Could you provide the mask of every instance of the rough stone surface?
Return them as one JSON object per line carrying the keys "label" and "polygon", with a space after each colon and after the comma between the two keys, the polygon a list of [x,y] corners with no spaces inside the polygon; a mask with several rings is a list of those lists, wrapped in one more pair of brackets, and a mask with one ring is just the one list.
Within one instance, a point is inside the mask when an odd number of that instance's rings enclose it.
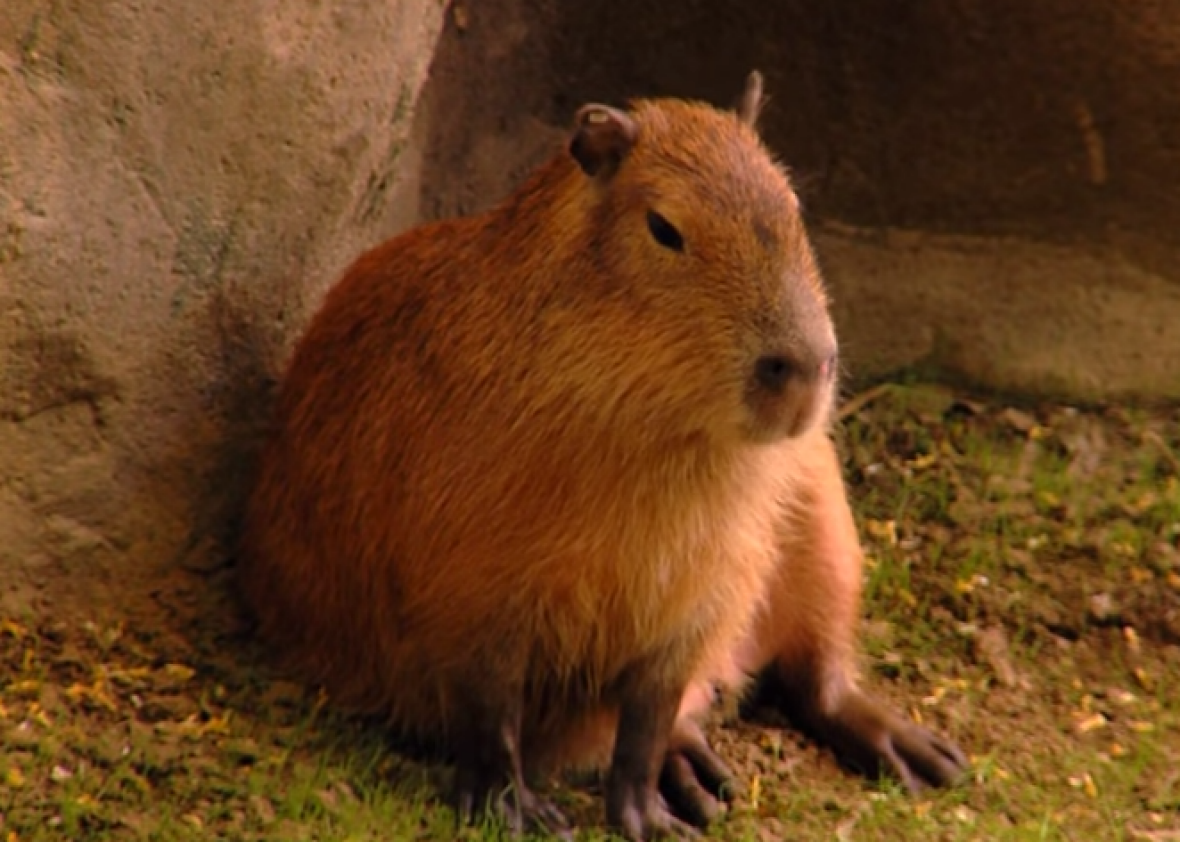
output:
{"label": "rough stone surface", "polygon": [[891,229],[860,229],[827,223],[815,226],[816,249],[824,256],[830,285],[835,291],[834,316],[841,328],[853,384],[905,368],[920,374],[1014,397],[1046,395],[1079,402],[1177,400],[1180,391],[1180,271],[1158,274],[1115,249],[1088,248],[1012,236],[971,236]]}
{"label": "rough stone surface", "polygon": [[71,3],[7,0],[0,7],[0,572],[0,601],[26,601],[29,584],[74,583],[84,592],[101,582],[116,586],[178,564],[208,565],[229,532],[270,383],[310,305],[349,259],[395,225],[389,199],[421,82],[427,70],[445,8],[438,0],[346,3],[216,0],[199,3],[105,0]]}

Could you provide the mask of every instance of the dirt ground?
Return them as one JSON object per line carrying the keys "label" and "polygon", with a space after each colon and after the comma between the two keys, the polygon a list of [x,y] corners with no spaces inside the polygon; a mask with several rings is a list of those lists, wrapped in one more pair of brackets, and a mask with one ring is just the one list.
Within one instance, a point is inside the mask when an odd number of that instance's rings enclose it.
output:
{"label": "dirt ground", "polygon": [[[713,723],[713,736],[745,787],[710,837],[725,840],[1023,840],[1180,840],[1180,412],[1076,409],[1051,405],[1012,407],[918,384],[893,385],[851,398],[841,436],[849,484],[870,558],[863,638],[867,679],[875,690],[960,742],[973,758],[971,778],[952,791],[909,796],[890,781],[867,781],[844,772],[831,757],[770,717]],[[375,724],[341,718],[316,693],[273,675],[244,633],[225,591],[232,569],[180,574],[134,614],[98,602],[67,615],[27,614],[0,617],[0,840],[358,839],[455,839],[452,813],[439,802],[449,771],[398,753]],[[592,780],[560,784],[556,794],[590,839],[601,839],[601,803]],[[499,838],[495,827],[467,831],[475,840]]]}

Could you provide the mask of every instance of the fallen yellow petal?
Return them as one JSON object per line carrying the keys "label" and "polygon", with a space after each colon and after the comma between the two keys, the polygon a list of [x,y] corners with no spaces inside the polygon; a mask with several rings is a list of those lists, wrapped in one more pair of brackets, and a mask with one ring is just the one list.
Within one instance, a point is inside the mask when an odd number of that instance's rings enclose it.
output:
{"label": "fallen yellow petal", "polygon": [[1130,577],[1133,583],[1140,584],[1149,581],[1153,578],[1152,572],[1146,568],[1139,566],[1132,566],[1129,571]]}
{"label": "fallen yellow petal", "polygon": [[896,545],[898,541],[896,523],[894,520],[879,521],[871,519],[866,519],[866,529],[873,537],[884,541],[891,546]]}
{"label": "fallen yellow petal", "polygon": [[1050,491],[1039,491],[1036,496],[1043,506],[1052,508],[1060,505],[1060,497],[1056,494]]}
{"label": "fallen yellow petal", "polygon": [[146,667],[134,667],[126,669],[114,669],[107,672],[105,677],[110,680],[118,682],[127,682],[148,677],[151,673],[151,669]]}
{"label": "fallen yellow petal", "polygon": [[941,686],[935,688],[931,694],[922,699],[922,703],[927,706],[933,706],[938,704],[945,696],[947,691],[945,687]]}
{"label": "fallen yellow petal", "polygon": [[106,688],[103,679],[99,678],[95,681],[94,685],[89,687],[76,683],[66,690],[66,695],[75,702],[86,699],[112,712],[118,710],[115,700],[111,697]]}
{"label": "fallen yellow petal", "polygon": [[228,712],[221,716],[211,717],[207,722],[202,725],[200,729],[202,733],[216,733],[225,734],[229,732],[229,722],[233,712]]}
{"label": "fallen yellow petal", "polygon": [[1075,727],[1078,733],[1086,733],[1107,726],[1107,718],[1101,713],[1095,713],[1079,720]]}
{"label": "fallen yellow petal", "polygon": [[31,701],[28,706],[27,717],[39,723],[47,728],[52,727],[52,723],[47,714],[38,701]]}
{"label": "fallen yellow petal", "polygon": [[1084,790],[1088,797],[1092,798],[1096,798],[1098,793],[1097,788],[1090,774],[1086,773],[1084,776]]}
{"label": "fallen yellow petal", "polygon": [[1135,549],[1129,542],[1121,541],[1114,541],[1109,544],[1110,550],[1115,554],[1124,557],[1133,557],[1136,553]]}
{"label": "fallen yellow petal", "polygon": [[164,722],[158,723],[156,727],[161,730],[167,732],[175,732],[187,736],[199,734],[201,730],[201,725],[198,721],[196,714],[190,714],[183,720],[175,722]]}
{"label": "fallen yellow petal", "polygon": [[4,619],[0,621],[0,634],[6,634],[18,639],[24,638],[28,633],[24,627],[18,623],[10,619]]}
{"label": "fallen yellow petal", "polygon": [[907,462],[908,466],[916,470],[923,470],[933,465],[938,461],[938,457],[937,453],[930,453],[915,458]]}
{"label": "fallen yellow petal", "polygon": [[191,679],[195,674],[195,670],[185,665],[176,663],[169,663],[163,667],[164,673],[170,677],[178,681],[185,682]]}
{"label": "fallen yellow petal", "polygon": [[989,578],[981,574],[974,574],[969,578],[956,581],[955,586],[956,590],[962,594],[970,593],[977,587],[985,587],[989,585]]}
{"label": "fallen yellow petal", "polygon": [[1151,677],[1143,667],[1136,667],[1133,672],[1137,681],[1144,690],[1152,691],[1154,683]]}

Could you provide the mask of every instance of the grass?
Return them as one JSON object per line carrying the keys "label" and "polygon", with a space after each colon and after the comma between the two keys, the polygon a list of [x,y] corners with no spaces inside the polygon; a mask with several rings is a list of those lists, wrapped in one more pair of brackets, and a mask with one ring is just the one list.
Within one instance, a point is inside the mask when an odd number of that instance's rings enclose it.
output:
{"label": "grass", "polygon": [[[866,781],[841,771],[828,753],[787,730],[746,722],[714,725],[716,744],[745,781],[745,792],[709,837],[724,840],[1180,840],[1180,413],[1113,410],[1086,412],[1048,405],[1022,409],[973,401],[938,388],[916,385],[888,389],[845,422],[841,435],[849,484],[868,554],[863,650],[867,682],[913,716],[948,732],[973,755],[972,778],[956,789],[910,797],[890,781]],[[437,803],[448,772],[396,754],[376,726],[339,717],[313,693],[267,675],[241,646],[211,621],[115,624],[29,615],[0,619],[0,840],[443,840],[457,838],[450,811]],[[557,798],[582,827],[580,839],[601,840],[601,802],[592,785],[561,787]],[[467,830],[465,839],[497,840],[498,830],[492,826]]]}

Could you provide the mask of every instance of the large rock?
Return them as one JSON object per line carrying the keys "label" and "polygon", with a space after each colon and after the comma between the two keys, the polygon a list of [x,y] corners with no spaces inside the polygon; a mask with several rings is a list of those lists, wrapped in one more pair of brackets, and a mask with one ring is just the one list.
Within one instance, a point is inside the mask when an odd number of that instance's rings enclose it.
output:
{"label": "large rock", "polygon": [[0,7],[0,591],[0,602],[27,602],[27,586],[54,581],[89,591],[98,581],[124,585],[177,563],[206,564],[230,532],[257,422],[264,417],[268,385],[321,289],[356,253],[395,226],[389,197],[446,4],[436,0],[340,3],[227,0],[201,2],[101,0],[65,4],[7,0]]}

